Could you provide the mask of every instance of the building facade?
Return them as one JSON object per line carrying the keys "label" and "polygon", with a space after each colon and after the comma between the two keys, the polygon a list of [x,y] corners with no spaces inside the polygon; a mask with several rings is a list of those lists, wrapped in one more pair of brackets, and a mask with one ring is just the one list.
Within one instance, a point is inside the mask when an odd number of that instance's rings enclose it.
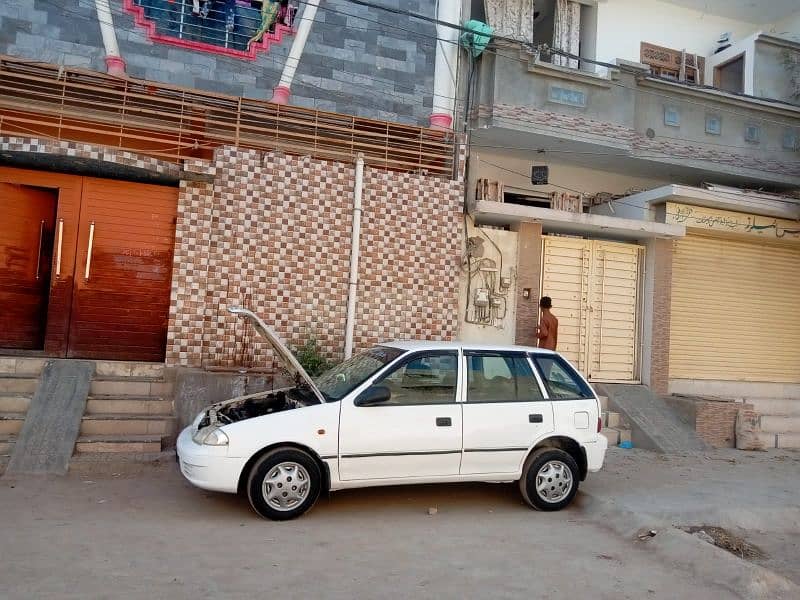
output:
{"label": "building facade", "polygon": [[[226,2],[214,0],[198,2],[203,12],[193,15],[193,0],[106,0],[107,11],[99,14],[95,0],[72,2],[57,0],[6,0],[0,7],[0,53],[56,65],[122,73],[134,78],[234,96],[271,100],[288,64],[296,70],[290,86],[292,105],[408,124],[427,124],[433,105],[436,35],[435,24],[340,0],[325,0],[311,17],[307,12],[313,3],[290,1],[292,20],[277,19],[262,33],[262,9],[278,2],[230,1],[235,16],[232,31],[227,31]],[[434,18],[435,14],[433,2],[397,1],[382,4]],[[289,55],[302,24],[310,25],[301,55]]]}
{"label": "building facade", "polygon": [[[725,2],[705,2],[701,13],[692,3],[675,0],[541,1],[488,0],[472,12],[495,27],[498,37],[478,61],[472,113],[467,198],[474,223],[517,236],[517,249],[504,255],[505,276],[512,278],[515,318],[483,325],[504,341],[534,342],[538,297],[550,295],[561,324],[559,348],[594,381],[642,382],[659,393],[701,394],[731,398],[800,398],[800,344],[797,336],[796,279],[800,245],[796,221],[800,213],[800,97],[797,61],[800,56],[800,14],[793,2],[769,2],[738,9]],[[498,286],[488,294],[498,294],[495,315],[503,310]],[[473,292],[462,304],[483,300]]]}

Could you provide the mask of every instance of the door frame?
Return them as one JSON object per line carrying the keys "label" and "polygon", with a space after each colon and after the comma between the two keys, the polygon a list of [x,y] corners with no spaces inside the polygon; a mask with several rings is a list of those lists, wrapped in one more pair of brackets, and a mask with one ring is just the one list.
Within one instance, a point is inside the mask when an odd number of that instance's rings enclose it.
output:
{"label": "door frame", "polygon": [[[592,276],[595,267],[593,255],[595,243],[610,243],[636,247],[638,251],[638,255],[635,309],[635,335],[633,359],[634,360],[633,379],[629,380],[592,378],[585,374],[587,380],[594,383],[619,383],[635,385],[640,384],[642,380],[643,329],[644,321],[645,296],[644,292],[646,269],[646,246],[633,242],[614,240],[579,237],[575,236],[566,239],[579,240],[588,246],[581,252],[589,251],[589,262],[587,298],[591,297]],[[561,236],[543,234],[540,261],[539,294],[540,299],[544,293],[544,284],[546,252],[545,248],[548,238],[557,239]],[[587,304],[586,331],[582,350],[586,358],[585,364],[589,365],[591,358],[591,343],[592,313]],[[537,305],[537,325],[541,315]]]}
{"label": "door frame", "polygon": [[56,194],[56,230],[53,255],[51,262],[51,276],[43,350],[18,350],[14,351],[3,349],[2,352],[17,355],[27,355],[65,357],[68,345],[69,326],[73,294],[73,277],[77,252],[77,238],[83,183],[83,178],[80,176],[7,167],[0,167],[0,181],[15,184],[55,190]]}
{"label": "door frame", "polygon": [[[463,403],[465,374],[462,369],[463,351],[460,346],[456,348],[437,349],[437,348],[411,350],[406,352],[381,369],[349,394],[340,400],[339,439],[337,452],[338,476],[340,483],[353,484],[360,482],[371,482],[375,483],[383,481],[412,482],[416,480],[426,480],[435,481],[445,478],[459,476],[461,460],[463,453]],[[434,450],[421,451],[417,449],[400,452],[359,452],[354,454],[342,450],[342,429],[348,412],[392,409],[401,411],[416,408],[424,408],[432,412],[443,407],[450,409],[457,408],[459,419],[458,427],[459,439],[458,449]],[[412,404],[383,406],[379,405],[361,407],[355,406],[355,400],[367,389],[375,383],[405,364],[422,355],[455,353],[457,369],[453,403]],[[416,476],[352,477],[344,478],[344,460],[362,460],[374,457],[396,458],[406,463],[422,460],[425,455],[458,455],[458,467],[454,473],[433,475],[429,474]],[[409,471],[415,471],[416,466]]]}

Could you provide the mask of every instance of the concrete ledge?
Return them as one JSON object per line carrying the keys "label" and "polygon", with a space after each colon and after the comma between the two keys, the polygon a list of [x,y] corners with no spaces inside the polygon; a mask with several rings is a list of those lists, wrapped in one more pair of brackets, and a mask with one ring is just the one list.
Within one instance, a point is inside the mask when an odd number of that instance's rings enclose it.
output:
{"label": "concrete ledge", "polygon": [[729,381],[680,379],[669,379],[669,394],[675,394],[705,396],[714,396],[722,398],[743,398],[796,399],[800,398],[800,384],[786,383]]}
{"label": "concrete ledge", "polygon": [[602,215],[572,212],[490,201],[478,201],[475,205],[474,216],[480,223],[500,225],[522,222],[540,222],[545,233],[552,232],[604,234],[629,239],[664,238],[677,238],[685,236],[686,228],[682,226]]}

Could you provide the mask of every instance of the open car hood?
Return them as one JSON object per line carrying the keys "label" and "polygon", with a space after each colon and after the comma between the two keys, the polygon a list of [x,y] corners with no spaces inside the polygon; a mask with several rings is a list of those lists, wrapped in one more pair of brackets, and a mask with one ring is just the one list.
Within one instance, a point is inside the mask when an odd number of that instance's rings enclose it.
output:
{"label": "open car hood", "polygon": [[267,340],[286,370],[295,380],[298,385],[303,383],[314,393],[321,403],[325,403],[325,397],[319,390],[314,382],[295,357],[279,337],[258,315],[247,309],[239,307],[229,307],[228,311],[248,321],[263,338]]}

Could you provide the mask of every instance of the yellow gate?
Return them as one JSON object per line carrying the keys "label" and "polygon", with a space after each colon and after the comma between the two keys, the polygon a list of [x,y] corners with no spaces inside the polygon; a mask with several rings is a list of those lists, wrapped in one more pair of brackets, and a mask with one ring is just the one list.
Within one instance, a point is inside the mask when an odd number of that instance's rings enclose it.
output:
{"label": "yellow gate", "polygon": [[634,381],[638,379],[639,301],[639,283],[644,248],[636,245],[614,242],[558,237],[544,237],[541,294],[553,298],[553,314],[559,319],[558,350],[582,372],[595,381]]}
{"label": "yellow gate", "polygon": [[800,262],[800,246],[796,243],[780,243],[763,239],[749,239],[743,236],[700,235],[693,232],[676,243],[673,266],[669,378],[800,383],[800,278],[797,273]]}

